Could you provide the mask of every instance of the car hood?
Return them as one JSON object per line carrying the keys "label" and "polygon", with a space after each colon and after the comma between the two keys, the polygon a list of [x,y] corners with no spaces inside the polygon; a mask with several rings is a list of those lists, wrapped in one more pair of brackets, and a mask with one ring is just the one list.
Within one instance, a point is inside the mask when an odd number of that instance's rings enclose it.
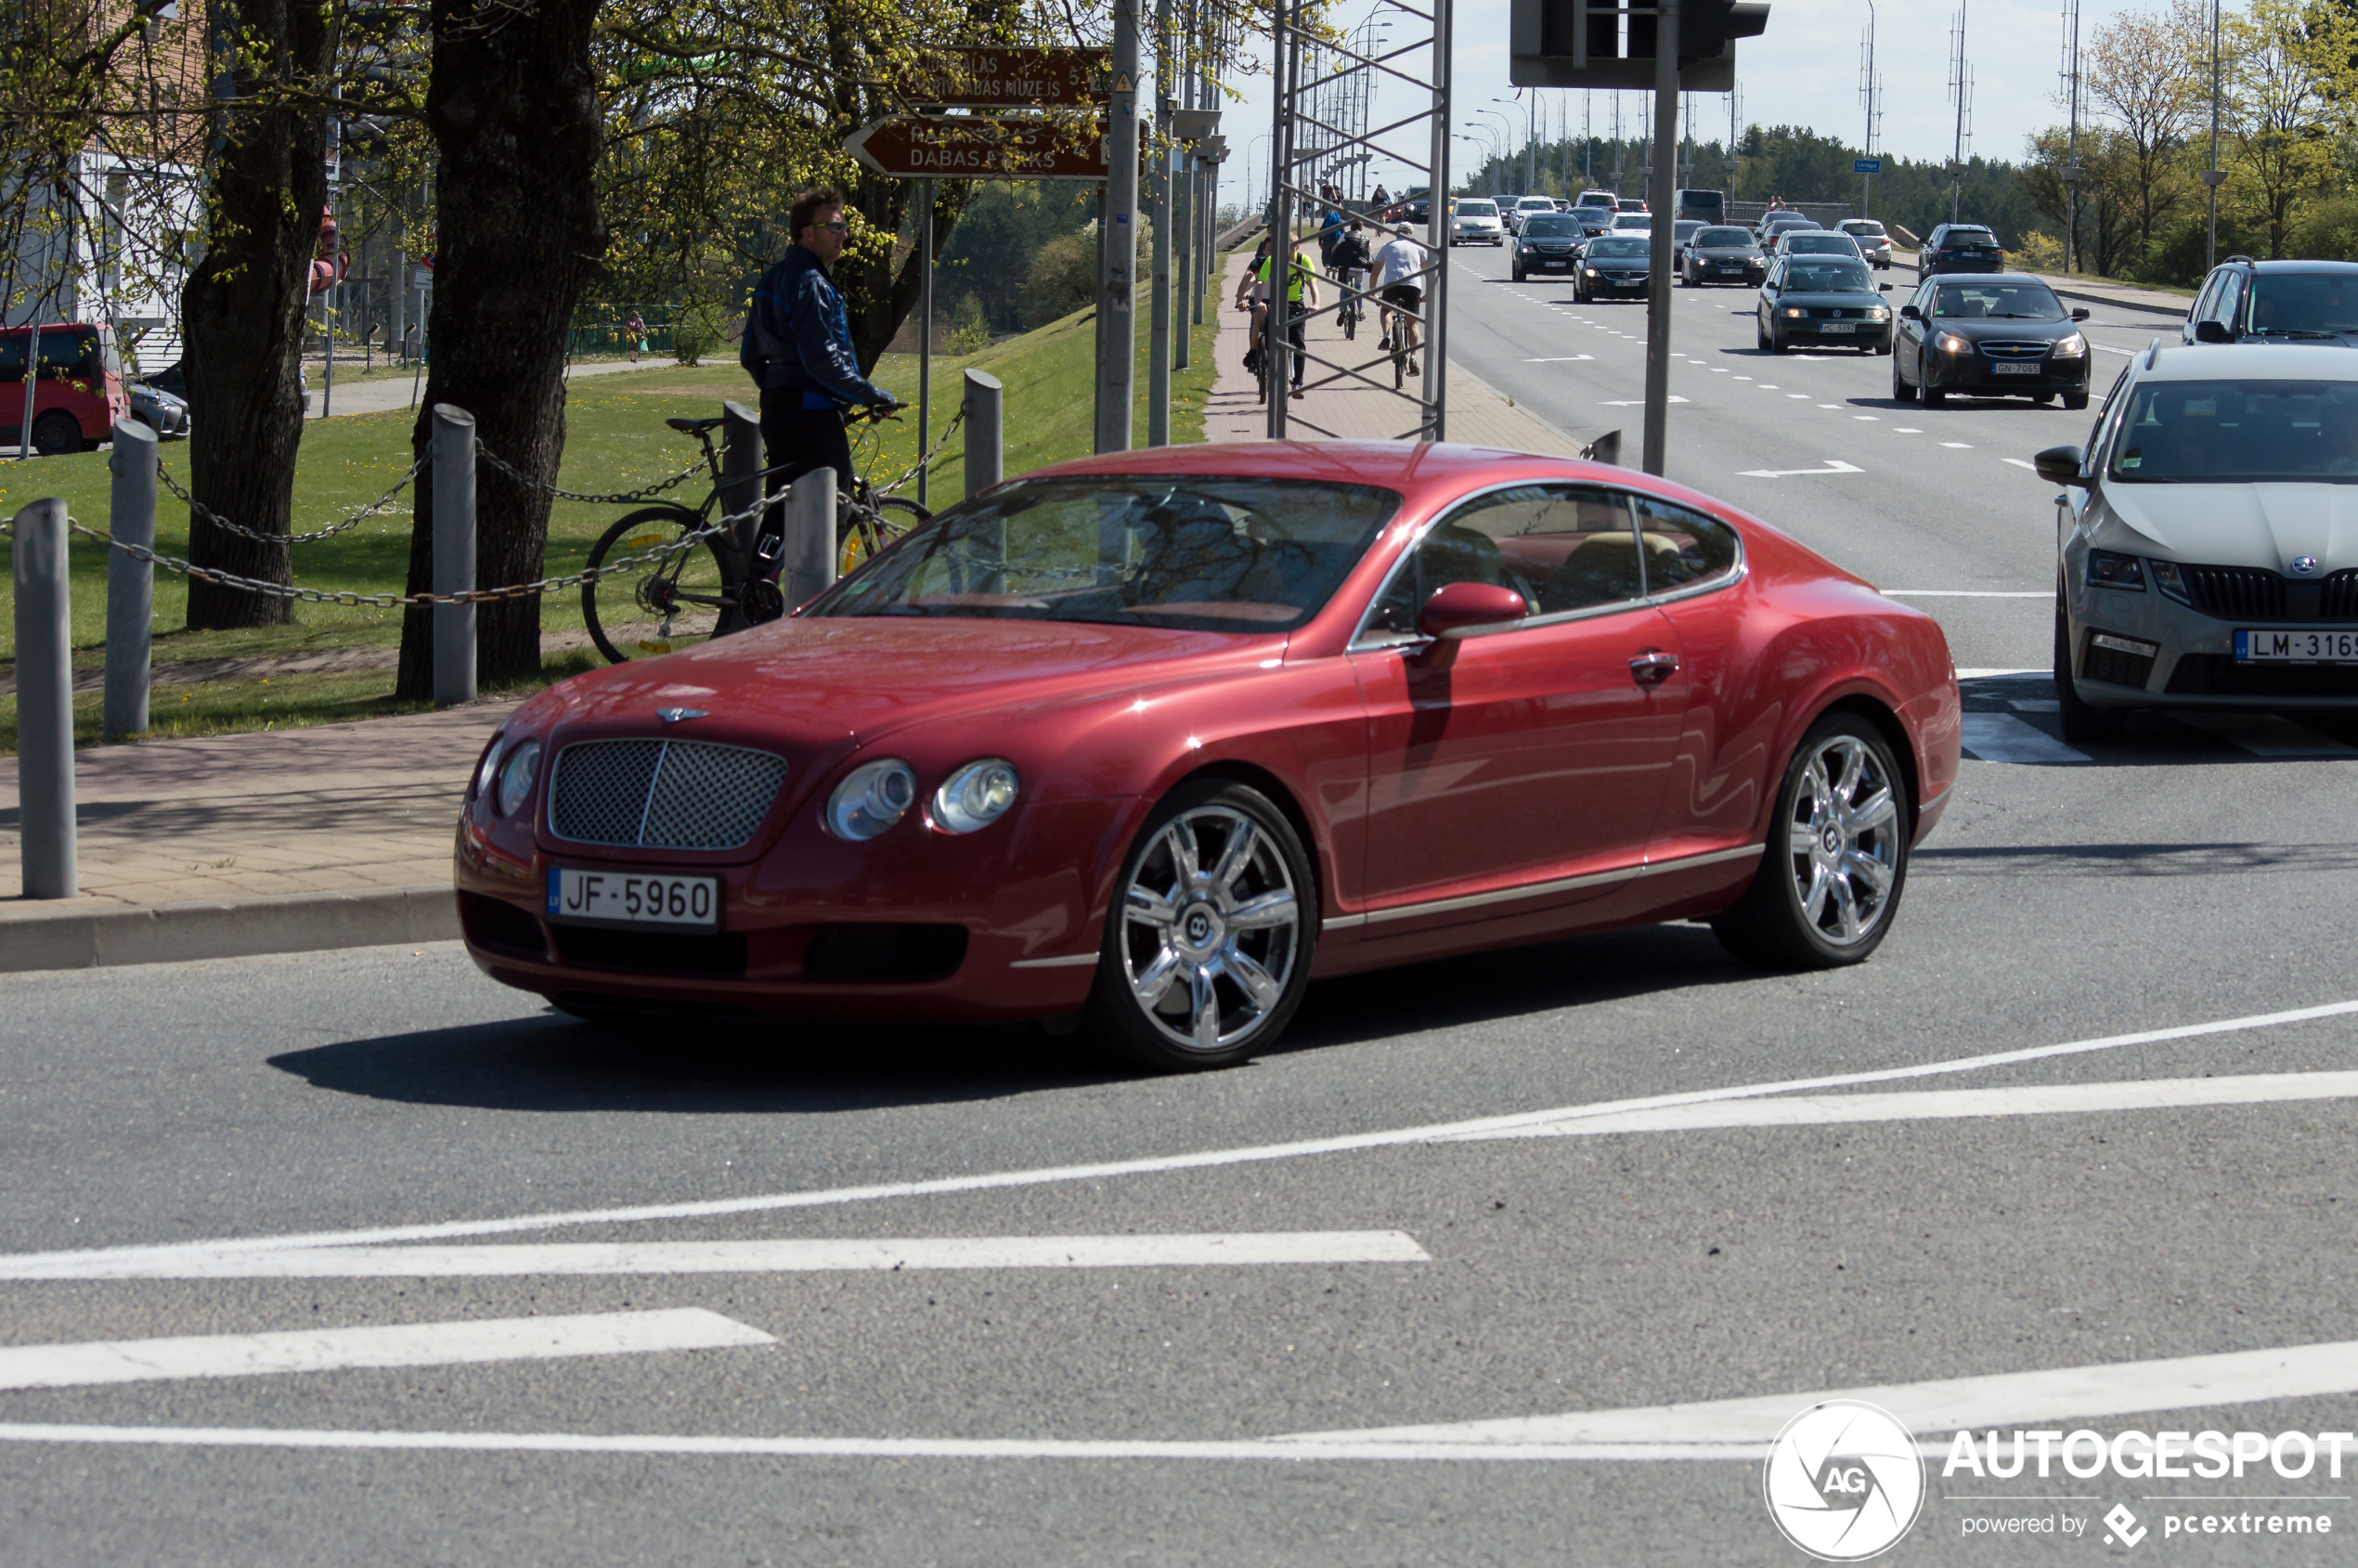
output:
{"label": "car hood", "polygon": [[2316,576],[2358,564],[2358,485],[2318,483],[2124,485],[2117,482],[2105,485],[2101,498],[2111,517],[2092,534],[2094,545],[2136,553],[2156,553],[2187,564],[2253,566],[2288,573],[2291,561],[2308,555],[2321,563]]}
{"label": "car hood", "polygon": [[794,617],[667,655],[590,672],[555,689],[568,699],[563,720],[617,732],[668,732],[656,715],[667,706],[702,709],[731,731],[758,730],[790,745],[818,749],[848,739],[858,746],[915,723],[1152,688],[1230,667],[1249,668],[1282,654],[1287,639],[1069,622],[953,618]]}
{"label": "car hood", "polygon": [[2078,330],[2079,324],[2067,320],[1990,317],[1934,317],[1928,324],[1932,330],[1952,332],[1970,341],[2038,339],[2055,342]]}
{"label": "car hood", "polygon": [[1692,247],[1697,257],[1717,259],[1758,259],[1761,253],[1756,247],[1748,246],[1743,248],[1725,247]]}

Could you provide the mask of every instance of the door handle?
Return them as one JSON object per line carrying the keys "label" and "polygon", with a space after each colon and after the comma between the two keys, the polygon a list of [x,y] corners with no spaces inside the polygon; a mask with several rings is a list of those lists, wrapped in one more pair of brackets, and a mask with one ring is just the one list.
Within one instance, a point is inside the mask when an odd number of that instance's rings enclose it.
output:
{"label": "door handle", "polygon": [[1654,649],[1649,649],[1628,661],[1633,680],[1641,687],[1652,688],[1659,685],[1678,670],[1679,662],[1676,654]]}

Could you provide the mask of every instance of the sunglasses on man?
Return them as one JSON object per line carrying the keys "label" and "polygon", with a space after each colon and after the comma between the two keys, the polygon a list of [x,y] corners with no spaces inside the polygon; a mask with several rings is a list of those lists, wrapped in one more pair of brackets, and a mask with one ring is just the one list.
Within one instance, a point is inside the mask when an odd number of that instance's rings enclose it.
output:
{"label": "sunglasses on man", "polygon": [[839,234],[848,234],[849,226],[847,221],[839,219],[835,221],[815,222],[808,227],[821,230]]}

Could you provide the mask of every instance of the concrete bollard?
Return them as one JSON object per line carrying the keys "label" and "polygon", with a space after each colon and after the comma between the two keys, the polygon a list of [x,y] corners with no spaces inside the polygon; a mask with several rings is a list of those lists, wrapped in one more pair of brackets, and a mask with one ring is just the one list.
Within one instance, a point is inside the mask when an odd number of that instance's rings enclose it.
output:
{"label": "concrete bollard", "polygon": [[27,899],[70,899],[78,895],[66,502],[55,498],[33,501],[14,515],[11,536],[16,657],[21,892]]}
{"label": "concrete bollard", "polygon": [[[764,465],[758,414],[735,400],[727,400],[721,405],[724,417],[721,476],[721,513],[732,517],[748,512],[761,498],[761,482],[756,478]],[[742,559],[750,560],[761,521],[758,515],[744,517],[736,526],[734,537]]]}
{"label": "concrete bollard", "polygon": [[836,472],[831,467],[823,467],[796,479],[786,490],[779,585],[788,608],[799,606],[835,581],[836,560]]}
{"label": "concrete bollard", "polygon": [[[473,415],[447,404],[436,404],[432,410],[433,500],[432,589],[435,594],[463,593],[475,588],[475,423]],[[435,706],[447,707],[473,701],[476,693],[475,605],[469,603],[432,606],[433,685]]]}
{"label": "concrete bollard", "polygon": [[1001,381],[984,372],[969,369],[964,375],[965,448],[964,453],[965,493],[968,499],[1003,478],[1003,435],[1004,389]]}
{"label": "concrete bollard", "polygon": [[[149,725],[153,564],[117,549],[110,551],[105,653],[105,684],[102,733],[112,742],[147,732]],[[154,544],[158,464],[158,436],[145,422],[125,417],[113,427],[110,531],[116,542],[152,550]]]}

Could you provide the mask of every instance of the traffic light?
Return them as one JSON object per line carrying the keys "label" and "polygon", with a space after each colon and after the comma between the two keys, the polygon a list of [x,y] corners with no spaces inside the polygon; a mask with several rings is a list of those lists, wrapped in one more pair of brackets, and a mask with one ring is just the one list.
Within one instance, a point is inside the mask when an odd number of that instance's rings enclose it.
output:
{"label": "traffic light", "polygon": [[[1515,85],[1650,89],[1653,85],[1659,11],[1652,0],[1510,0],[1510,83]],[[1764,0],[1680,0],[1678,19],[1682,88],[1689,91],[1729,91],[1734,84],[1733,40],[1763,34],[1770,7]]]}

